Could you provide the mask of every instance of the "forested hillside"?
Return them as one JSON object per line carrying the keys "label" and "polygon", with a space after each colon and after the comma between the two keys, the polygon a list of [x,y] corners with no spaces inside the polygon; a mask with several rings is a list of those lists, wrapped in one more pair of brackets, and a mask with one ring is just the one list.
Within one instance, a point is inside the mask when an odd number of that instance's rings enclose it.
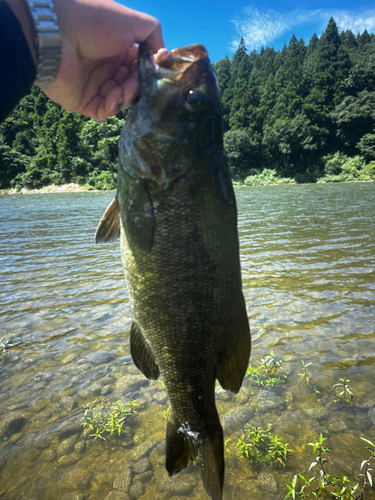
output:
{"label": "forested hillside", "polygon": [[[335,21],[331,18],[325,31],[319,39],[315,34],[307,45],[294,36],[280,52],[268,47],[248,53],[243,40],[232,59],[225,57],[214,64],[218,79],[222,102],[225,132],[224,140],[232,178],[250,185],[284,182],[303,182],[375,179],[375,35],[366,31],[356,35],[349,31],[339,33]],[[70,182],[90,185],[99,189],[115,187],[109,164],[117,171],[117,142],[126,117],[126,111],[111,118],[104,124],[63,110],[44,96],[38,89],[33,88],[12,113],[0,126],[0,188],[17,187],[39,187],[51,183],[60,184]]]}

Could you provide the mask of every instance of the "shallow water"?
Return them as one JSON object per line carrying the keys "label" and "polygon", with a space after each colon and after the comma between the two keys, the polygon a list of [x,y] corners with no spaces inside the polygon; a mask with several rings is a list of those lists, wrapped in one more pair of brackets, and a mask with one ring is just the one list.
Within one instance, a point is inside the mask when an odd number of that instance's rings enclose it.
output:
{"label": "shallow water", "polygon": [[[6,345],[0,367],[0,497],[11,500],[168,499],[207,499],[197,467],[193,465],[170,480],[164,468],[165,412],[168,402],[162,381],[149,383],[134,366],[129,355],[130,304],[122,272],[118,243],[95,247],[92,239],[99,219],[113,196],[109,193],[76,193],[0,197],[1,238],[0,243],[0,337]],[[332,450],[330,472],[356,478],[361,461],[369,456],[359,436],[375,441],[375,336],[374,325],[375,301],[375,184],[357,184],[285,186],[237,189],[243,284],[253,338],[252,365],[272,352],[280,360],[287,382],[270,387],[258,387],[248,378],[236,397],[217,388],[217,404],[230,453],[226,453],[225,499],[282,499],[295,472],[306,472],[314,456],[307,442],[316,441],[320,433],[329,439],[324,443]],[[283,469],[259,467],[237,456],[234,446],[249,422],[278,434],[294,451]],[[79,424],[88,403],[97,400],[96,407],[105,409],[118,400],[137,400],[137,413],[127,419],[125,432],[120,439],[92,440]],[[354,403],[336,402],[333,386],[342,377],[349,379]],[[301,360],[310,364],[311,380],[308,385],[301,375]]]}

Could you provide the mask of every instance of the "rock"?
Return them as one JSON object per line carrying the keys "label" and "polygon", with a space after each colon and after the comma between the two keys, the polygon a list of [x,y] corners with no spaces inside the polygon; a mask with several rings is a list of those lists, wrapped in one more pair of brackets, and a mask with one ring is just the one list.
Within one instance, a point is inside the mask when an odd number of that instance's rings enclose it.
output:
{"label": "rock", "polygon": [[330,415],[330,414],[329,410],[323,407],[317,406],[313,405],[315,406],[308,406],[304,408],[303,409],[304,413],[309,417],[318,421],[327,420],[329,419]]}
{"label": "rock", "polygon": [[108,395],[112,393],[113,392],[113,388],[109,385],[104,386],[101,390],[101,394],[104,395]]}
{"label": "rock", "polygon": [[74,435],[69,438],[62,441],[57,447],[56,452],[58,457],[60,457],[64,455],[68,455],[69,453],[73,451],[74,446],[77,440],[77,436]]}
{"label": "rock", "polygon": [[159,404],[163,404],[167,401],[168,397],[167,392],[165,391],[156,391],[153,395],[153,399]]}
{"label": "rock", "polygon": [[225,433],[229,435],[236,431],[240,431],[242,432],[245,427],[246,423],[249,423],[251,419],[254,414],[254,411],[248,407],[244,406],[245,407],[238,407],[232,410],[226,415],[224,416],[223,421],[223,425]]}
{"label": "rock", "polygon": [[8,443],[12,445],[16,443],[22,436],[22,434],[20,431],[19,433],[13,434],[9,439]]}
{"label": "rock", "polygon": [[68,493],[63,496],[61,500],[82,500],[86,498],[86,494],[84,493],[80,493],[76,492],[78,493]]}
{"label": "rock", "polygon": [[45,449],[40,455],[40,457],[41,461],[45,462],[49,462],[53,461],[56,457],[56,454],[54,450],[50,449]]}
{"label": "rock", "polygon": [[258,487],[270,493],[277,493],[278,491],[278,486],[276,481],[273,475],[268,473],[260,473],[256,481]]}
{"label": "rock", "polygon": [[132,478],[132,476],[130,468],[125,470],[114,480],[113,487],[116,490],[127,493],[129,490]]}
{"label": "rock", "polygon": [[130,500],[130,496],[125,493],[120,491],[114,490],[113,490],[110,494],[106,496],[104,500]]}
{"label": "rock", "polygon": [[282,409],[285,404],[282,398],[276,395],[270,391],[264,390],[259,392],[258,396],[252,400],[251,406],[256,409],[256,411],[261,413],[266,412],[274,411],[277,409]]}
{"label": "rock", "polygon": [[81,426],[81,422],[82,414],[79,414],[57,426],[54,430],[57,434],[60,439],[64,439],[69,437],[75,434],[81,433],[83,431],[83,427]]}
{"label": "rock", "polygon": [[133,468],[132,469],[135,474],[139,474],[144,472],[148,470],[149,469],[151,465],[148,458],[144,458],[140,460],[133,466]]}
{"label": "rock", "polygon": [[375,426],[375,408],[371,408],[368,412],[368,414],[369,418],[373,425],[374,424]]}
{"label": "rock", "polygon": [[81,456],[76,453],[71,453],[73,454],[63,456],[59,458],[59,459],[57,462],[57,466],[60,467],[66,467],[70,466],[74,464],[80,460]]}
{"label": "rock", "polygon": [[78,453],[82,453],[84,452],[86,448],[86,444],[85,441],[80,441],[74,445],[75,452]]}
{"label": "rock", "polygon": [[129,495],[132,499],[136,500],[142,496],[144,492],[144,484],[143,484],[139,481],[135,481],[133,485],[131,487],[129,491]]}
{"label": "rock", "polygon": [[36,438],[33,443],[34,447],[40,450],[42,450],[48,448],[49,445],[48,440],[48,434],[46,433],[40,433]]}
{"label": "rock", "polygon": [[191,475],[186,475],[182,476],[176,476],[168,478],[161,482],[160,487],[161,491],[167,492],[171,495],[184,496],[188,496],[192,491],[196,483],[195,478]]}
{"label": "rock", "polygon": [[225,402],[228,402],[232,400],[233,396],[231,392],[225,390],[219,386],[218,386],[215,391],[216,397],[217,400]]}
{"label": "rock", "polygon": [[145,484],[146,483],[150,481],[153,476],[153,472],[150,470],[148,471],[147,471],[137,475],[136,477],[140,482]]}
{"label": "rock", "polygon": [[156,444],[154,441],[150,440],[146,440],[138,446],[137,447],[134,451],[133,456],[134,460],[136,461],[140,460],[143,456],[149,453],[149,452]]}
{"label": "rock", "polygon": [[58,407],[66,411],[66,412],[70,412],[71,411],[77,407],[77,403],[72,397],[68,396],[62,398],[61,399],[58,404]]}
{"label": "rock", "polygon": [[0,420],[0,438],[9,437],[19,432],[25,422],[25,418],[19,413],[15,412],[13,413],[9,413],[2,416]]}
{"label": "rock", "polygon": [[89,390],[91,395],[97,395],[101,394],[102,389],[102,385],[98,382],[94,382],[90,387]]}
{"label": "rock", "polygon": [[142,375],[136,376],[137,375],[129,376],[131,375],[126,375],[117,380],[116,385],[116,390],[123,393],[134,392],[138,390],[142,387],[148,386],[151,382]]}
{"label": "rock", "polygon": [[78,355],[73,353],[72,353],[62,360],[61,363],[63,365],[65,365],[77,359]]}
{"label": "rock", "polygon": [[86,359],[88,362],[95,366],[98,366],[105,363],[108,363],[113,360],[113,355],[108,352],[104,351],[98,351],[89,354]]}

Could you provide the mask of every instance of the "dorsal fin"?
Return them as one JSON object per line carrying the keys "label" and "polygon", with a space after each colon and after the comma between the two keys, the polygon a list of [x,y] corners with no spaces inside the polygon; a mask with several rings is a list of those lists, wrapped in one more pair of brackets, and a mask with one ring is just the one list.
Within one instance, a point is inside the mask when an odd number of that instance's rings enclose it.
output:
{"label": "dorsal fin", "polygon": [[110,204],[107,208],[98,225],[95,235],[95,243],[105,243],[114,241],[120,237],[120,208],[119,203],[116,197]]}

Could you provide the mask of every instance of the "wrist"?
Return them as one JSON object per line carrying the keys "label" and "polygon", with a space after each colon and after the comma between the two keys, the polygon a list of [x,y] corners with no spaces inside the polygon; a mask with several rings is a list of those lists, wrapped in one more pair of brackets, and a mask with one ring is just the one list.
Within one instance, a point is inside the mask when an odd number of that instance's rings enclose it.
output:
{"label": "wrist", "polygon": [[58,23],[58,19],[55,10],[53,0],[26,0],[26,2],[32,18],[34,26],[35,42],[37,49],[37,73],[34,85],[43,87],[53,82],[56,77],[59,68],[61,57],[61,48],[62,42]]}

